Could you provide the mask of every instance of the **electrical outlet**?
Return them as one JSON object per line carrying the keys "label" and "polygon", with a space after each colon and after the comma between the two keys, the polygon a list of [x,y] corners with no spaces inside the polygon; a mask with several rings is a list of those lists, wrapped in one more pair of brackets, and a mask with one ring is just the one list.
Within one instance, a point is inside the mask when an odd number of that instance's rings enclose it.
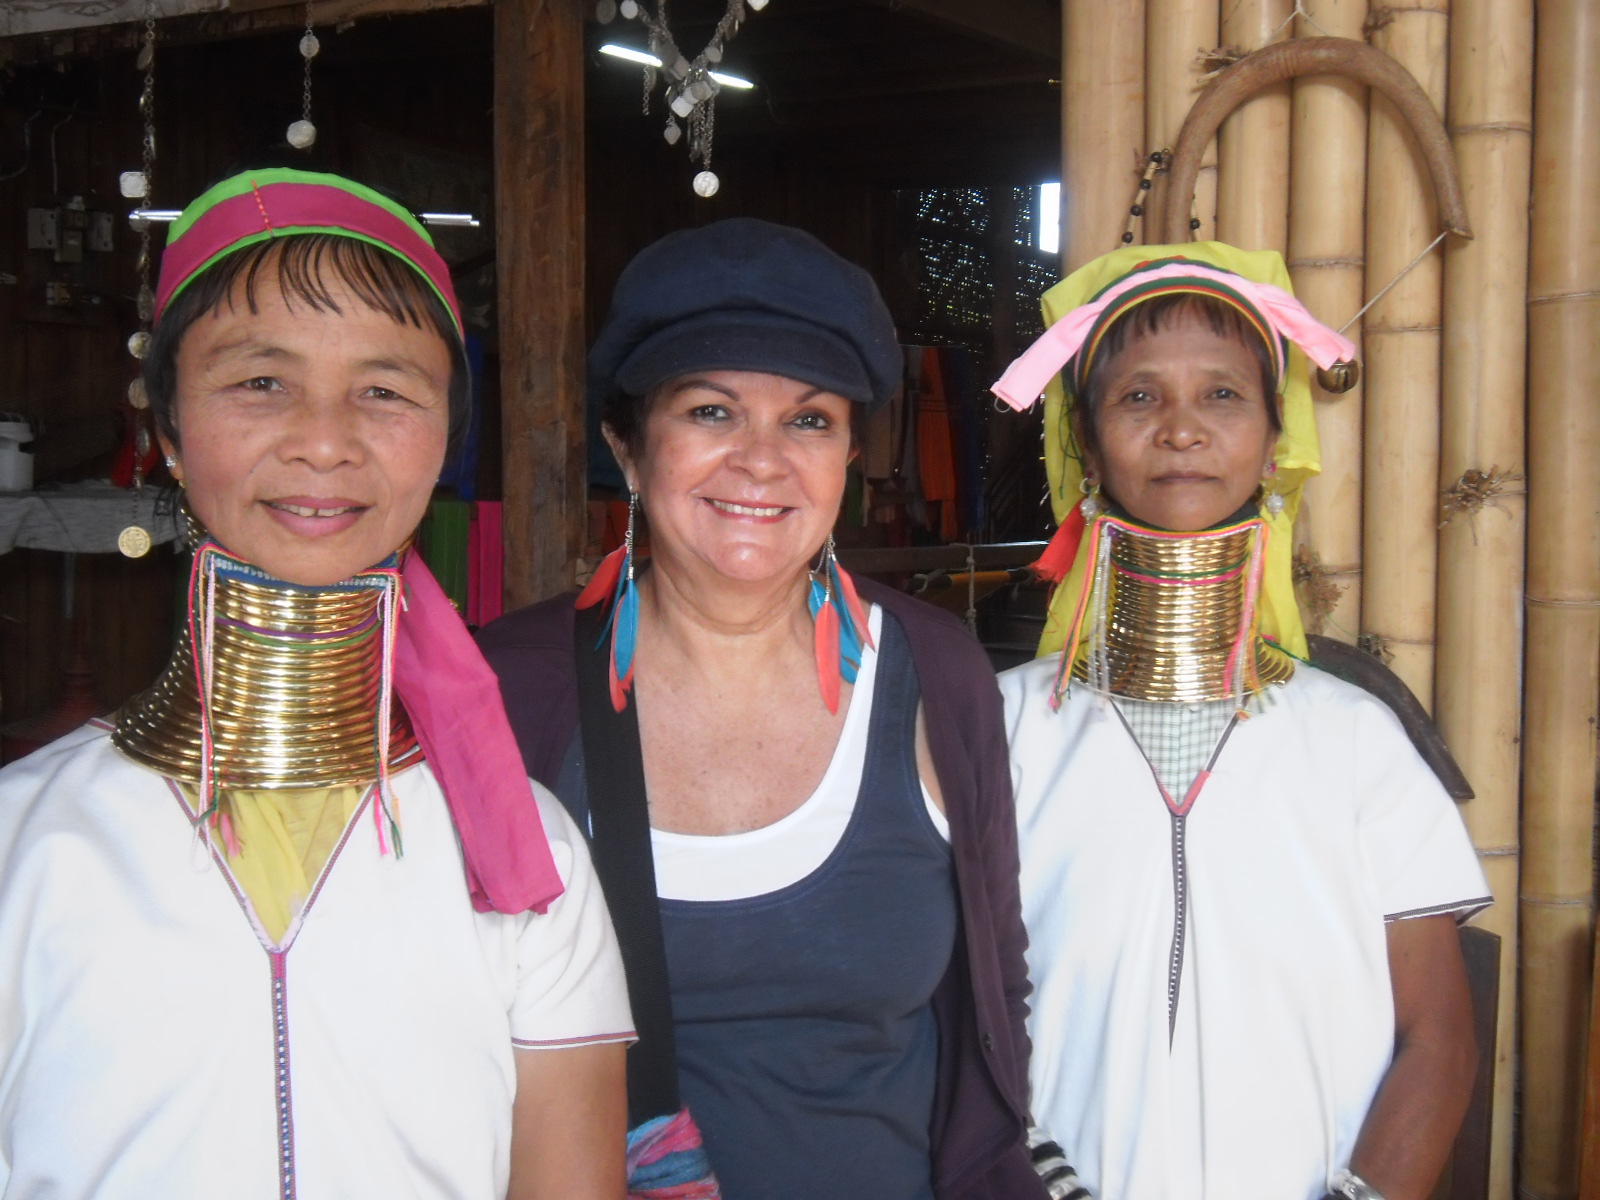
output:
{"label": "electrical outlet", "polygon": [[114,228],[114,219],[110,212],[91,212],[89,216],[89,224],[87,240],[88,250],[96,252],[112,252],[114,248],[113,232]]}
{"label": "electrical outlet", "polygon": [[30,208],[27,211],[27,245],[29,250],[55,250],[58,245],[59,217],[58,209]]}

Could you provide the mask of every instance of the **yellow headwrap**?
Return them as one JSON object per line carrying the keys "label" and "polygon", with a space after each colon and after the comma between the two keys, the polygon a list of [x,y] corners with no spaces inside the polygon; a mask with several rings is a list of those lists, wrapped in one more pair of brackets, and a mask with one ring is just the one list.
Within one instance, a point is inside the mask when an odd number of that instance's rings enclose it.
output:
{"label": "yellow headwrap", "polygon": [[[1306,659],[1308,651],[1292,582],[1293,529],[1305,482],[1321,468],[1309,381],[1310,364],[1301,349],[1291,342],[1281,394],[1283,427],[1274,456],[1276,467],[1274,490],[1284,497],[1283,509],[1275,516],[1262,512],[1268,527],[1267,555],[1259,607],[1260,631],[1265,639],[1297,658]],[[1090,262],[1044,294],[1041,307],[1047,328],[1141,265],[1157,259],[1180,257],[1225,270],[1251,281],[1292,291],[1283,257],[1273,251],[1245,251],[1220,242],[1199,242],[1181,245],[1123,247]],[[1053,512],[1059,524],[1081,500],[1082,459],[1072,435],[1069,400],[1058,374],[1050,380],[1045,392],[1044,443]],[[1054,593],[1039,650],[1041,656],[1061,651],[1082,591],[1092,583],[1086,554],[1080,552]]]}

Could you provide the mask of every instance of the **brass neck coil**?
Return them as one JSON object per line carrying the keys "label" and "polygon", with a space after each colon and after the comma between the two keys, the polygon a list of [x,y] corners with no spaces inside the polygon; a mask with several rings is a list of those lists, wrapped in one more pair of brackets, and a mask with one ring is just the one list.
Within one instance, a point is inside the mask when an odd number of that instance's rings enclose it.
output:
{"label": "brass neck coil", "polygon": [[[294,789],[360,784],[378,776],[377,717],[384,680],[384,591],[379,587],[308,589],[217,571],[212,628],[198,630],[201,639],[211,639],[212,680],[209,713],[213,742],[213,779],[217,788]],[[198,785],[202,766],[202,716],[193,639],[186,627],[164,672],[150,689],[128,703],[118,715],[112,741],[128,757],[171,777]],[[417,759],[419,746],[398,698],[393,704],[388,757],[392,771]],[[202,624],[197,603],[195,626]]]}
{"label": "brass neck coil", "polygon": [[[1228,661],[1239,631],[1257,528],[1254,522],[1235,528],[1180,537],[1143,534],[1118,522],[1107,526],[1102,536],[1112,537],[1106,596],[1095,601],[1105,605],[1103,646],[1091,637],[1088,652],[1074,664],[1074,679],[1090,680],[1090,656],[1102,652],[1107,690],[1113,694],[1146,701],[1192,702],[1228,699],[1235,693],[1226,684]],[[1260,685],[1286,682],[1294,672],[1293,659],[1256,637],[1252,649]]]}

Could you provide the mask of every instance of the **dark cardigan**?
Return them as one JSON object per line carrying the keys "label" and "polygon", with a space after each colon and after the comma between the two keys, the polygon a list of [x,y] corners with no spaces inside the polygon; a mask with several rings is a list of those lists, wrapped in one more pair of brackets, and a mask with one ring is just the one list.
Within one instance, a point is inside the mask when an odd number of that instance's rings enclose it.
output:
{"label": "dark cardigan", "polygon": [[[987,656],[959,622],[944,611],[862,579],[859,593],[898,619],[909,640],[921,690],[926,732],[949,821],[963,932],[934,1002],[940,1033],[939,1060],[932,1129],[933,1183],[937,1200],[1039,1200],[1047,1195],[1031,1165],[1025,1144],[1027,1069],[1025,934],[1020,915],[1016,830],[1001,701]],[[507,615],[481,630],[479,644],[499,677],[504,701],[530,776],[553,789],[577,730],[578,706],[574,658],[573,597],[567,594]]]}

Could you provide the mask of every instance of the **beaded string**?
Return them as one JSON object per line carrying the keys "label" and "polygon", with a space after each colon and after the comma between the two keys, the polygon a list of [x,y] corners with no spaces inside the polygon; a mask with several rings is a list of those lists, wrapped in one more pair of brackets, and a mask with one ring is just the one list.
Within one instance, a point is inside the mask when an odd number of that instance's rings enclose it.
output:
{"label": "beaded string", "polygon": [[[1130,206],[1128,221],[1120,239],[1123,246],[1135,242],[1135,227],[1141,225],[1145,212],[1149,193],[1153,186],[1153,178],[1157,173],[1166,171],[1170,166],[1172,155],[1171,150],[1163,149],[1149,153],[1133,202]],[[1188,224],[1191,233],[1200,230],[1201,224],[1191,202],[1191,217]]]}

